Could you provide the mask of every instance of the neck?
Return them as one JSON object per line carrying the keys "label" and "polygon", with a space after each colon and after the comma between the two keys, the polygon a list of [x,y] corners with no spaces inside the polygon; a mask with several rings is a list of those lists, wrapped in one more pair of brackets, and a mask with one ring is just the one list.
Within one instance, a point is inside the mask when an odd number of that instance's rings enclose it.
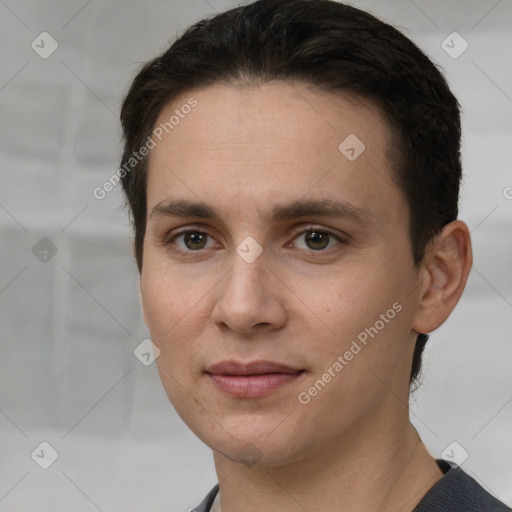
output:
{"label": "neck", "polygon": [[339,440],[319,451],[301,457],[285,466],[263,466],[259,464],[250,468],[232,461],[217,452],[213,453],[220,487],[220,499],[223,512],[276,512],[284,510],[292,512],[335,510],[366,512],[378,510],[382,512],[411,512],[426,493],[443,474],[423,444],[417,432],[407,418],[400,426],[395,420],[385,430],[381,421],[370,422],[365,429],[358,428],[349,433],[344,433],[343,440]]}

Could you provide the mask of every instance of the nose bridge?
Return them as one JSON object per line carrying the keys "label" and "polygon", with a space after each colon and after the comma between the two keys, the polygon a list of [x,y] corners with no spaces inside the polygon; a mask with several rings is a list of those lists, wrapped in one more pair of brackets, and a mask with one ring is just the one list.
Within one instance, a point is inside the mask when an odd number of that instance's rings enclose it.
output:
{"label": "nose bridge", "polygon": [[266,284],[266,275],[268,271],[266,267],[267,263],[266,254],[263,253],[263,249],[254,239],[250,240],[244,239],[237,247],[231,262],[232,267],[228,277],[228,287],[234,295],[247,300],[252,298],[255,299],[265,294]]}
{"label": "nose bridge", "polygon": [[258,255],[255,251],[257,247],[249,239],[239,244],[231,260],[231,269],[227,276],[213,311],[213,321],[219,326],[226,327],[240,334],[249,334],[253,328],[264,325],[268,328],[274,328],[281,325],[285,321],[286,315],[278,295],[277,281],[272,280],[267,267],[268,261],[262,247]]}

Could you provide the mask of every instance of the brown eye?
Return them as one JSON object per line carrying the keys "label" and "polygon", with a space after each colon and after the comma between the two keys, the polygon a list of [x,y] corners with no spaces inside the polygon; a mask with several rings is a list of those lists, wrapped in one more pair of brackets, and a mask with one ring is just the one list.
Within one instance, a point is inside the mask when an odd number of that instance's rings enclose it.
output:
{"label": "brown eye", "polygon": [[207,239],[207,235],[203,233],[197,233],[191,232],[193,233],[188,233],[184,234],[184,243],[186,247],[192,250],[195,250],[204,248]]}
{"label": "brown eye", "polygon": [[[294,240],[295,242],[295,246],[301,249],[317,251],[323,251],[341,243],[342,241],[339,237],[332,233],[324,230],[316,229],[310,229],[300,233]],[[300,243],[296,242],[298,241],[303,241]]]}
{"label": "brown eye", "polygon": [[319,250],[324,249],[328,246],[329,240],[329,234],[315,231],[311,231],[306,234],[305,242],[306,241],[307,246],[314,250]]}
{"label": "brown eye", "polygon": [[180,250],[184,252],[189,252],[198,251],[207,248],[215,247],[215,242],[212,238],[209,242],[209,236],[207,233],[195,230],[189,230],[173,235],[166,245],[175,245]]}

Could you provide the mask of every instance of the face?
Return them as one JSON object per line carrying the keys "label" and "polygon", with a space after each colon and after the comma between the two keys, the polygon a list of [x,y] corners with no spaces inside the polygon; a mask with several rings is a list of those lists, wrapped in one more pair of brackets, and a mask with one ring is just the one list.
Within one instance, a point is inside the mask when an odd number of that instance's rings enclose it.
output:
{"label": "face", "polygon": [[281,82],[258,86],[218,85],[191,92],[173,101],[161,113],[156,125],[162,124],[192,98],[198,103],[160,138],[150,154],[147,188],[148,214],[141,279],[141,290],[144,318],[160,354],[156,361],[165,391],[181,418],[208,446],[232,460],[244,462],[249,456],[269,466],[300,460],[338,447],[352,435],[380,422],[397,422],[397,395],[407,402],[408,382],[415,335],[411,327],[418,309],[418,272],[414,266],[408,232],[408,206],[393,182],[387,155],[388,129],[378,108],[359,99],[316,92],[302,85]]}

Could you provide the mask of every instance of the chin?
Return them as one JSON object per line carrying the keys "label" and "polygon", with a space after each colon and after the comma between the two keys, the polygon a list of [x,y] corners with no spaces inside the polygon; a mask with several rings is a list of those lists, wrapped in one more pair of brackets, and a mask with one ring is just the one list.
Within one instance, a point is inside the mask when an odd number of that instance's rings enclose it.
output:
{"label": "chin", "polygon": [[239,442],[231,444],[231,446],[219,446],[218,449],[211,448],[218,454],[235,463],[243,465],[247,467],[269,467],[278,466],[289,461],[289,454],[286,456],[287,451],[271,449],[263,442],[253,441]]}
{"label": "chin", "polygon": [[233,425],[217,424],[214,430],[196,429],[189,426],[203,442],[218,454],[233,462],[247,466],[270,467],[277,466],[292,462],[307,448],[304,444],[308,436],[304,436],[304,430],[291,432],[278,422],[270,423],[267,418],[266,426],[262,429],[257,423],[251,427],[245,421],[243,425],[239,420],[239,429]]}

